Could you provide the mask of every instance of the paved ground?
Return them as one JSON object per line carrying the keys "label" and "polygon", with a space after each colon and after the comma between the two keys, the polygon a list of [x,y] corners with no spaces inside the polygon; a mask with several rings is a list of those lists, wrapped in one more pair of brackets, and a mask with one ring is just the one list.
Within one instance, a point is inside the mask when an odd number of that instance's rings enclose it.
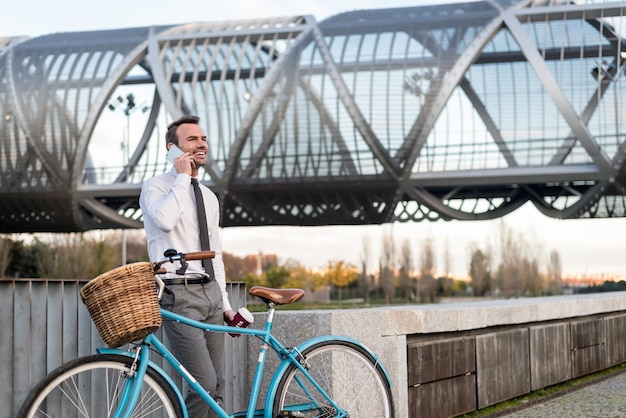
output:
{"label": "paved ground", "polygon": [[580,418],[584,417],[595,418],[611,418],[626,417],[626,371],[596,383],[592,384],[532,405],[512,413],[499,415],[500,417],[515,418]]}

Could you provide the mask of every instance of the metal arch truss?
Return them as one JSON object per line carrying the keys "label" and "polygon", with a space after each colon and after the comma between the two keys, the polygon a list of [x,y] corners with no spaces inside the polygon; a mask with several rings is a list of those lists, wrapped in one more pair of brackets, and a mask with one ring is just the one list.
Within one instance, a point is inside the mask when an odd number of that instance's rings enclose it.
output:
{"label": "metal arch truss", "polygon": [[[530,201],[547,216],[559,218],[626,217],[626,127],[624,78],[626,2],[587,3],[500,1],[347,12],[317,23],[312,16],[205,23],[91,32],[54,34],[35,38],[0,38],[0,232],[65,232],[107,228],[137,228],[143,226],[138,201],[142,180],[170,169],[164,158],[164,129],[171,120],[188,113],[199,115],[211,148],[203,180],[220,197],[223,226],[366,224],[446,219],[479,220],[504,216]],[[114,165],[121,126],[111,130],[107,112],[125,103],[127,136],[122,163]],[[131,138],[131,113],[142,106],[141,130]],[[141,90],[141,98],[127,92]]]}

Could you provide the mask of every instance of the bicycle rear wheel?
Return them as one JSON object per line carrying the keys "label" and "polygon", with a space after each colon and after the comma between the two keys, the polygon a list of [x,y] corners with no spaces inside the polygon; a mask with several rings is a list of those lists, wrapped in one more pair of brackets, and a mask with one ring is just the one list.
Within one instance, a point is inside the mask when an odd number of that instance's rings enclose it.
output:
{"label": "bicycle rear wheel", "polygon": [[[119,400],[127,379],[125,375],[134,359],[119,355],[93,355],[76,359],[61,366],[46,376],[36,387],[32,389],[18,414],[18,418],[54,417],[63,418],[112,417],[119,406]],[[148,367],[138,404],[131,415],[134,418],[144,417],[157,418],[165,417],[174,418],[183,416],[182,408],[174,391],[168,382],[153,368]]]}
{"label": "bicycle rear wheel", "polygon": [[[368,351],[356,344],[340,340],[333,340],[314,344],[302,352],[308,372],[312,377],[339,407],[347,411],[350,417],[363,417],[392,418],[394,414],[391,389],[381,367]],[[277,386],[277,391],[273,404],[273,416],[324,417],[337,417],[338,413],[295,365],[290,365]]]}

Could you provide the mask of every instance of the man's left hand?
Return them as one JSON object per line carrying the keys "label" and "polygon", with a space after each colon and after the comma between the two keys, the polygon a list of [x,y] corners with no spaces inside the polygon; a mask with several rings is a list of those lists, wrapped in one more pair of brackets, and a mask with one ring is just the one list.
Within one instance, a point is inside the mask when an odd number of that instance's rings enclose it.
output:
{"label": "man's left hand", "polygon": [[233,320],[236,314],[236,312],[232,310],[229,310],[224,312],[224,318],[227,323]]}

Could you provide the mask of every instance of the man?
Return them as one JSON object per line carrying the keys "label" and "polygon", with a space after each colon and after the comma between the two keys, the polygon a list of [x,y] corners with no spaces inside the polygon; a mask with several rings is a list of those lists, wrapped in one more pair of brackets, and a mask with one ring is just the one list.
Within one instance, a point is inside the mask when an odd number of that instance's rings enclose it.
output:
{"label": "man", "polygon": [[[201,251],[199,219],[192,180],[197,178],[200,167],[205,166],[208,148],[205,134],[199,125],[199,118],[195,116],[183,116],[169,125],[166,135],[167,150],[177,145],[184,153],[173,159],[173,167],[169,172],[144,181],[140,197],[140,205],[143,215],[150,259],[154,261],[161,259],[165,250],[171,248],[183,253]],[[168,273],[164,278],[167,288],[160,302],[164,308],[191,318],[209,323],[222,324],[233,319],[235,314],[231,307],[226,290],[225,275],[220,240],[218,235],[219,219],[219,202],[214,193],[205,186],[200,185],[204,203],[209,237],[210,249],[215,252],[215,258],[209,261],[213,267],[200,261],[190,261],[183,280],[177,275]],[[171,344],[173,353],[199,382],[218,401],[222,401],[224,386],[224,339],[222,334],[210,333],[171,321],[165,321],[163,326]],[[196,418],[213,416],[209,408],[198,395],[190,392],[185,401],[191,418]]]}

